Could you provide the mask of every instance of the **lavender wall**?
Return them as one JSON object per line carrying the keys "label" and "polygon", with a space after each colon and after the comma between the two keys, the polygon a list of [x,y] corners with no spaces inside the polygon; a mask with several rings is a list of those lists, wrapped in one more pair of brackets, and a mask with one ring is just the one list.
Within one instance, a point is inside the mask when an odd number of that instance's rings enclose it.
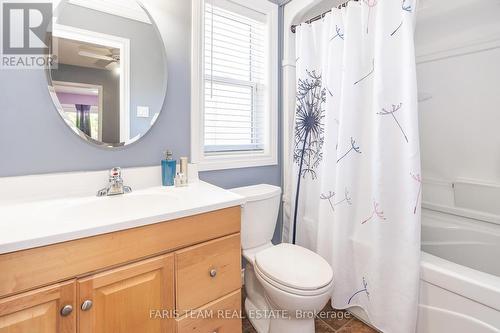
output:
{"label": "lavender wall", "polygon": [[79,104],[95,106],[99,106],[99,99],[97,95],[87,95],[72,93],[57,93],[57,95],[58,99],[61,104],[67,104],[74,105]]}

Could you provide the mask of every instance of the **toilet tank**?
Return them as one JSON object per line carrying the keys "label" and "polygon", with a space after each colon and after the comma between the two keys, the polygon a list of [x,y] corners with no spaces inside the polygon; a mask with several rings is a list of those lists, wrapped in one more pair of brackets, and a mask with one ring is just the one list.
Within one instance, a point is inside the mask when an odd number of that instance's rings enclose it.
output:
{"label": "toilet tank", "polygon": [[245,197],[246,201],[242,210],[241,235],[242,249],[245,250],[261,246],[270,243],[273,237],[277,221],[279,211],[281,196],[281,188],[272,185],[263,184],[259,185],[231,189],[231,191],[241,196]]}

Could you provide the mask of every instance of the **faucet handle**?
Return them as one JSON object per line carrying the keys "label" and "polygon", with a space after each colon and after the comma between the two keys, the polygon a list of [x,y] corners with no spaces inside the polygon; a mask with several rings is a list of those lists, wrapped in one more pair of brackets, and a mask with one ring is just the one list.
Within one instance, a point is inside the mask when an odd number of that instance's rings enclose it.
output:
{"label": "faucet handle", "polygon": [[108,190],[109,189],[105,188],[100,190],[97,192],[97,197],[102,197],[107,196],[108,192]]}
{"label": "faucet handle", "polygon": [[109,182],[106,188],[102,189],[103,190],[98,191],[97,196],[101,197],[106,196],[119,195],[132,192],[132,188],[128,186],[124,186],[123,181],[121,168],[116,167],[109,170]]}
{"label": "faucet handle", "polygon": [[109,173],[109,178],[112,180],[119,179],[123,178],[121,177],[122,171],[121,173],[121,168],[117,167],[115,167],[111,169]]}

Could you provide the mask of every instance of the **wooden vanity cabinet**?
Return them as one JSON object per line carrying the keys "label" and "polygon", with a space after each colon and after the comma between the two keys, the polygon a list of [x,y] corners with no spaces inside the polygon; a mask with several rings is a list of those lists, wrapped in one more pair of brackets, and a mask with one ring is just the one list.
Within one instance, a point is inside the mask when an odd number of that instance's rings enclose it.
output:
{"label": "wooden vanity cabinet", "polygon": [[191,316],[185,315],[177,319],[177,333],[242,333],[242,324],[240,319],[241,305],[241,291],[238,290],[198,309],[197,308]]}
{"label": "wooden vanity cabinet", "polygon": [[174,319],[163,318],[156,318],[152,315],[157,311],[169,310],[173,313],[174,305],[174,258],[172,254],[143,261],[94,275],[77,281],[78,302],[80,306],[78,318],[78,332],[83,333],[137,332],[174,332]]}
{"label": "wooden vanity cabinet", "polygon": [[[241,308],[240,206],[217,211],[132,229],[12,253],[0,254],[0,333],[171,333],[196,332],[241,333],[241,320],[238,314]],[[208,317],[189,315],[201,310],[210,310],[213,315]]]}
{"label": "wooden vanity cabinet", "polygon": [[67,282],[9,297],[0,299],[0,333],[73,333],[76,329],[76,282],[73,280]]}
{"label": "wooden vanity cabinet", "polygon": [[[240,235],[236,234],[181,250],[175,253],[176,263],[176,308],[180,311],[190,311],[198,308],[210,302],[241,288],[241,267],[240,244]],[[192,292],[196,290],[201,292]]]}

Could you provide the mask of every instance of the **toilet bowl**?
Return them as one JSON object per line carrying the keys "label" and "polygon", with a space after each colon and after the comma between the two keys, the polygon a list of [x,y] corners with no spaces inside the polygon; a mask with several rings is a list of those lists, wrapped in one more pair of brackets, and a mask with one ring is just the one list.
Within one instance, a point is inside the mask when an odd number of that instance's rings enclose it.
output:
{"label": "toilet bowl", "polygon": [[246,293],[245,308],[248,317],[255,329],[260,333],[315,333],[314,317],[328,302],[333,286],[333,273],[329,264],[319,255],[305,248],[296,245],[286,244],[273,245],[271,241],[277,221],[281,194],[281,188],[269,185],[257,185],[246,187],[230,190],[246,198],[246,202],[242,210],[242,227],[241,234],[243,255],[247,261],[245,272],[245,289]]}

